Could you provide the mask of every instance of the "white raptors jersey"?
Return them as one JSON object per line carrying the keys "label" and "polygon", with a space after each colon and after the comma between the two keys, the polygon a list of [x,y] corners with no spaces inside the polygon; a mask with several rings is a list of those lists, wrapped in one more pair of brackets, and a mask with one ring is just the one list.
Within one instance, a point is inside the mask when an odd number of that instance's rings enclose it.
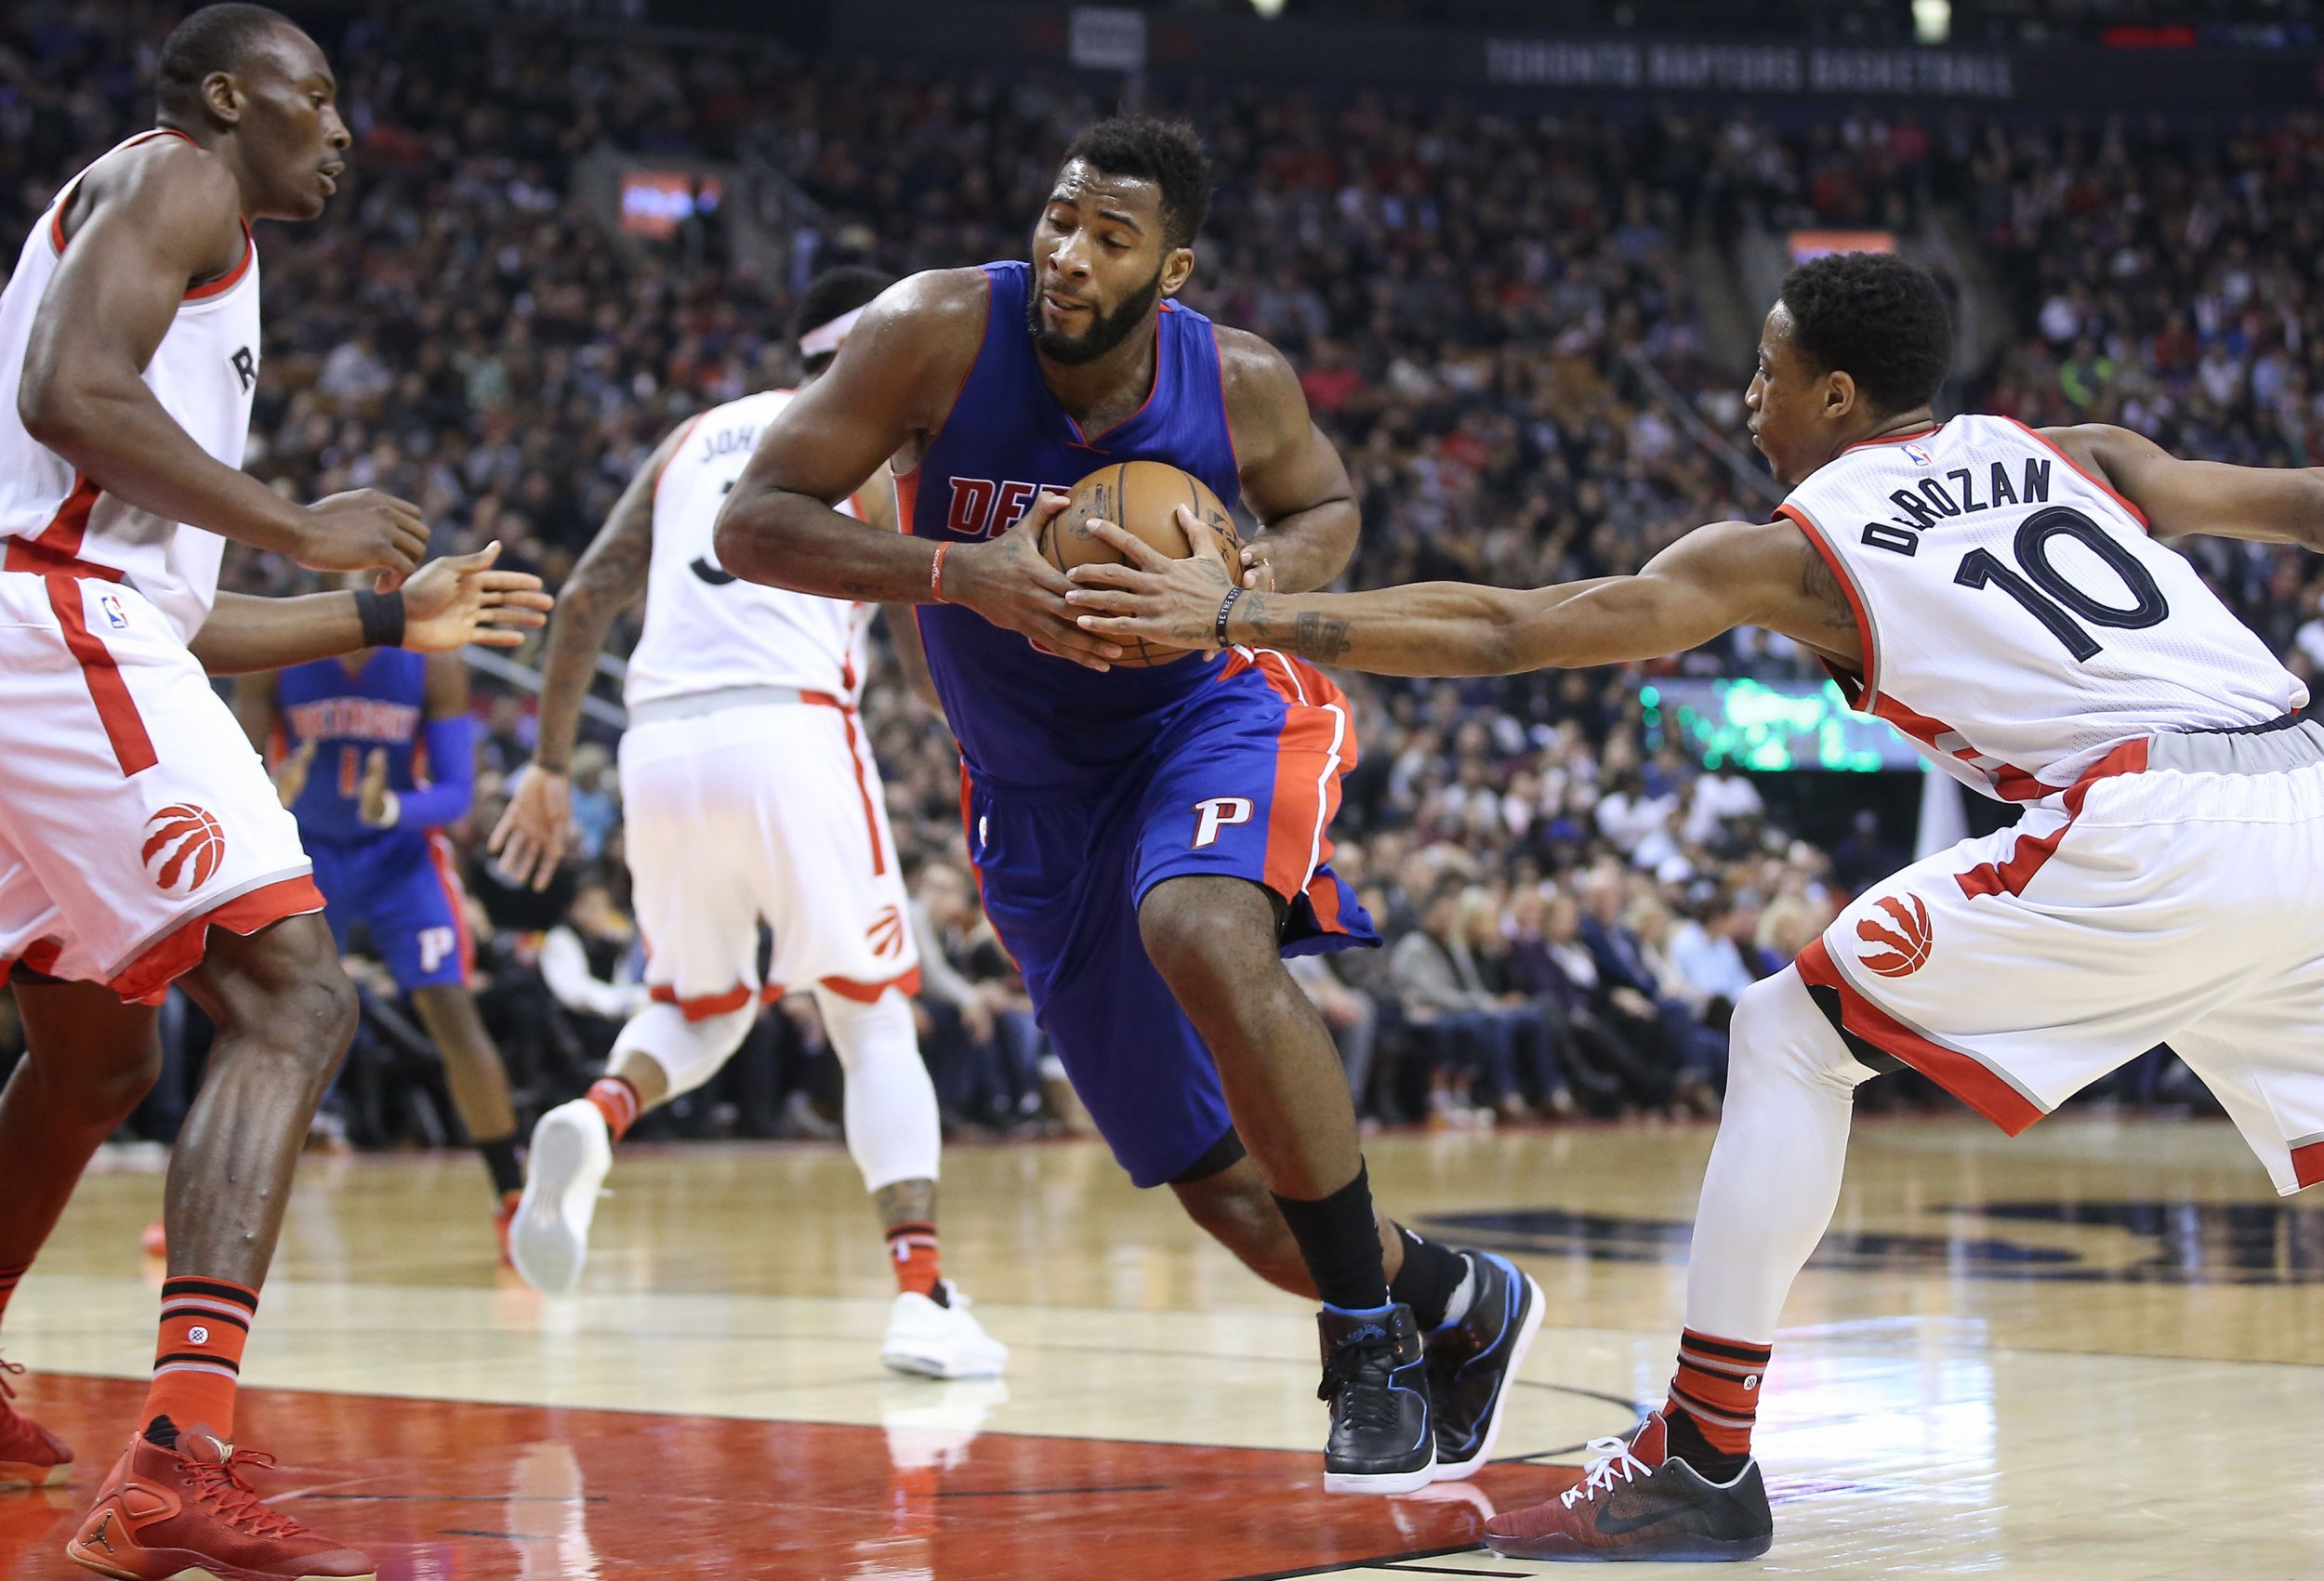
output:
{"label": "white raptors jersey", "polygon": [[[719,511],[756,449],[759,436],[796,393],[782,389],[751,395],[702,413],[683,431],[654,488],[652,547],[643,631],[629,660],[624,696],[629,706],[687,694],[753,686],[787,686],[855,703],[862,686],[870,606],[770,587],[736,578],[719,566],[712,539]],[[855,515],[852,500],[839,508]]]}
{"label": "white raptors jersey", "polygon": [[1854,446],[1811,476],[1777,509],[1802,528],[1832,568],[1854,607],[1865,649],[1861,690],[1849,701],[1902,729],[1935,762],[1970,784],[2003,799],[2032,800],[2068,785],[2114,744],[2156,733],[2219,730],[2267,723],[2306,705],[2307,692],[2226,609],[2184,558],[2149,537],[2142,513],[2030,429],[2009,419],[1971,414],[1922,433]]}
{"label": "white raptors jersey", "polygon": [[[154,516],[115,498],[30,436],[18,415],[18,394],[36,311],[67,244],[61,217],[82,177],[67,183],[27,240],[0,299],[0,537],[8,540],[5,570],[55,571],[78,565],[106,568],[144,595],[185,640],[200,628],[214,601],[224,541],[215,534]],[[246,225],[243,258],[228,274],[188,290],[142,377],[163,408],[210,456],[237,468],[244,456],[260,351],[259,271]],[[179,134],[156,129],[128,139],[122,147]]]}

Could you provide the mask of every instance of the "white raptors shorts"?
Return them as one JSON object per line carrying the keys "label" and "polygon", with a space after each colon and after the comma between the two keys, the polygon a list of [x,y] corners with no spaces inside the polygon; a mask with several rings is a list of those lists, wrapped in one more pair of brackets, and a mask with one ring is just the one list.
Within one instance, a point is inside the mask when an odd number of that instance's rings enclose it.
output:
{"label": "white raptors shorts", "polygon": [[158,1002],[171,981],[200,962],[211,925],[246,935],[286,916],[324,908],[294,823],[235,718],[171,626],[134,588],[99,579],[0,572],[0,966],[16,962],[54,977],[107,983],[127,1001]]}
{"label": "white raptors shorts", "polygon": [[2324,1179],[2324,725],[2307,723],[2260,731],[2156,736],[2119,747],[2074,787],[2027,808],[2019,824],[1914,863],[1859,897],[1799,959],[1799,969],[1845,1032],[1921,1071],[2014,1136],[2083,1086],[2166,1042],[2210,1087],[2286,1194]]}
{"label": "white raptors shorts", "polygon": [[891,986],[917,993],[919,968],[879,779],[854,712],[831,700],[726,706],[689,717],[667,718],[651,705],[622,739],[620,754],[626,842],[637,918],[648,948],[647,982],[656,998],[676,1003],[693,1020],[729,1012],[760,995],[759,926],[763,919],[773,938],[765,996],[818,984],[868,1004]]}

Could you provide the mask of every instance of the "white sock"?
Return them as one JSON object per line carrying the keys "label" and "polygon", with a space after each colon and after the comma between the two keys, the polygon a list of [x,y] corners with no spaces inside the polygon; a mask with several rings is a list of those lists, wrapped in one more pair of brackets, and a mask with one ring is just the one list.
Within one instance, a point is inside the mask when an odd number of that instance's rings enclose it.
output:
{"label": "white sock", "polygon": [[1689,1259],[1685,1323],[1695,1332],[1750,1344],[1770,1344],[1789,1289],[1828,1227],[1836,1208],[1853,1110],[1853,1087],[1876,1074],[1856,1061],[1816,1006],[1794,968],[1748,988],[1736,1006],[1731,1027],[1730,1074],[1722,1122],[1703,1182]]}
{"label": "white sock", "polygon": [[900,1180],[938,1179],[941,1133],[936,1095],[919,1050],[910,1000],[891,988],[868,1006],[818,986],[814,997],[832,1047],[845,1069],[844,1121],[847,1143],[870,1192]]}

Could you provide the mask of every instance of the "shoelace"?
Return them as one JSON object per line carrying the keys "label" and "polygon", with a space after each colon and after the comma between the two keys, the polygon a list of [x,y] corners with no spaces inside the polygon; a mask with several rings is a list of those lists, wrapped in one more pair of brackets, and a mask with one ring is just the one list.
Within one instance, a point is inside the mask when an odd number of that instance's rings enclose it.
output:
{"label": "shoelace", "polygon": [[185,1467],[191,1492],[231,1525],[260,1538],[278,1538],[307,1535],[301,1523],[266,1506],[239,1474],[245,1468],[273,1468],[275,1457],[262,1452],[230,1448],[228,1458],[221,1462],[200,1458],[181,1452],[179,1457]]}
{"label": "shoelace", "polygon": [[1340,1402],[1340,1418],[1364,1430],[1393,1429],[1397,1424],[1401,1411],[1386,1378],[1372,1379],[1363,1376],[1377,1346],[1344,1346],[1335,1351],[1327,1364],[1317,1397],[1325,1402]]}
{"label": "shoelace", "polygon": [[1590,1441],[1585,1448],[1588,1455],[1583,1480],[1559,1495],[1565,1508],[1571,1509],[1578,1501],[1593,1501],[1599,1493],[1612,1490],[1618,1471],[1620,1480],[1626,1483],[1638,1474],[1651,1475],[1654,1469],[1631,1455],[1630,1441],[1618,1438],[1600,1438]]}
{"label": "shoelace", "polygon": [[[27,1370],[24,1364],[0,1360],[0,1375],[10,1375],[22,1376]],[[0,1376],[0,1400],[13,1401],[16,1391],[8,1383],[6,1376]]]}

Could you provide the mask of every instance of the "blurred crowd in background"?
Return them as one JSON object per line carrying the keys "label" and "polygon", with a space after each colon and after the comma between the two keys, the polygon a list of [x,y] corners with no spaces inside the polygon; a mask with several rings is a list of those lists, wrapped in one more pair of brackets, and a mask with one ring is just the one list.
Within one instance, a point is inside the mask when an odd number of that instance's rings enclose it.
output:
{"label": "blurred crowd in background", "polygon": [[[1766,514],[1767,492],[1698,437],[1739,434],[1746,366],[1710,353],[1688,262],[1803,225],[1917,231],[1941,212],[1974,241],[2008,323],[2000,355],[1946,399],[2043,423],[2119,421],[2185,455],[2269,465],[2315,465],[2324,438],[2324,119],[2307,111],[2229,125],[2128,121],[2077,125],[1842,108],[1813,121],[1676,104],[1614,120],[1578,106],[1296,92],[1163,81],[1148,85],[1148,109],[1193,118],[1212,148],[1220,188],[1188,301],[1280,345],[1358,482],[1367,523],[1353,584],[1446,576],[1522,586],[1629,571],[1697,522]],[[1021,255],[1063,146],[1112,104],[1101,84],[1031,68],[1001,75],[786,59],[759,46],[602,42],[420,7],[383,7],[328,33],[355,146],[345,191],[320,223],[259,229],[268,333],[247,467],[299,499],[373,485],[419,502],[446,553],[496,539],[556,586],[659,437],[698,409],[791,377],[785,326],[808,270],[850,261],[904,272]],[[1909,858],[1908,800],[1838,820],[1763,780],[1702,769],[1644,729],[1637,689],[1650,672],[1813,679],[1815,667],[1780,638],[1744,631],[1666,665],[1456,684],[1347,679],[1361,742],[1334,857],[1388,937],[1386,949],[1300,962],[1367,1118],[1468,1126],[1548,1116],[1707,1113],[1723,1083],[1725,1015],[1745,984],[1785,965],[1852,891]],[[640,995],[610,731],[575,759],[582,850],[546,896],[508,889],[481,849],[531,742],[528,695],[482,684],[487,736],[477,808],[462,826],[487,1017],[532,1107],[577,1092]],[[956,1132],[1055,1130],[1074,1118],[1009,961],[980,916],[960,837],[956,761],[941,725],[883,666],[865,705],[931,966],[922,1003],[927,1051]],[[151,56],[177,7],[32,5],[0,17],[0,231],[22,236],[63,178],[150,117]],[[754,269],[700,223],[658,244],[615,237],[579,190],[579,163],[605,150],[764,162],[820,208],[791,270]],[[648,1134],[827,1134],[838,1079],[807,1003],[793,995],[720,1082],[646,1122]],[[332,1120],[362,1143],[441,1140],[450,1123],[432,1054],[381,978],[359,967],[370,1012]],[[2306,678],[2324,661],[2324,560],[2211,540],[2189,549],[2233,605]],[[2183,1099],[2179,1074],[2159,1055],[2119,1077],[2109,1097]],[[236,551],[231,585],[264,593],[303,588],[294,567]],[[174,1074],[138,1123],[165,1138],[183,1087]],[[198,1015],[172,1007],[173,1054],[199,1058]],[[1867,1088],[1867,1102],[1916,1100],[1903,1077]]]}

